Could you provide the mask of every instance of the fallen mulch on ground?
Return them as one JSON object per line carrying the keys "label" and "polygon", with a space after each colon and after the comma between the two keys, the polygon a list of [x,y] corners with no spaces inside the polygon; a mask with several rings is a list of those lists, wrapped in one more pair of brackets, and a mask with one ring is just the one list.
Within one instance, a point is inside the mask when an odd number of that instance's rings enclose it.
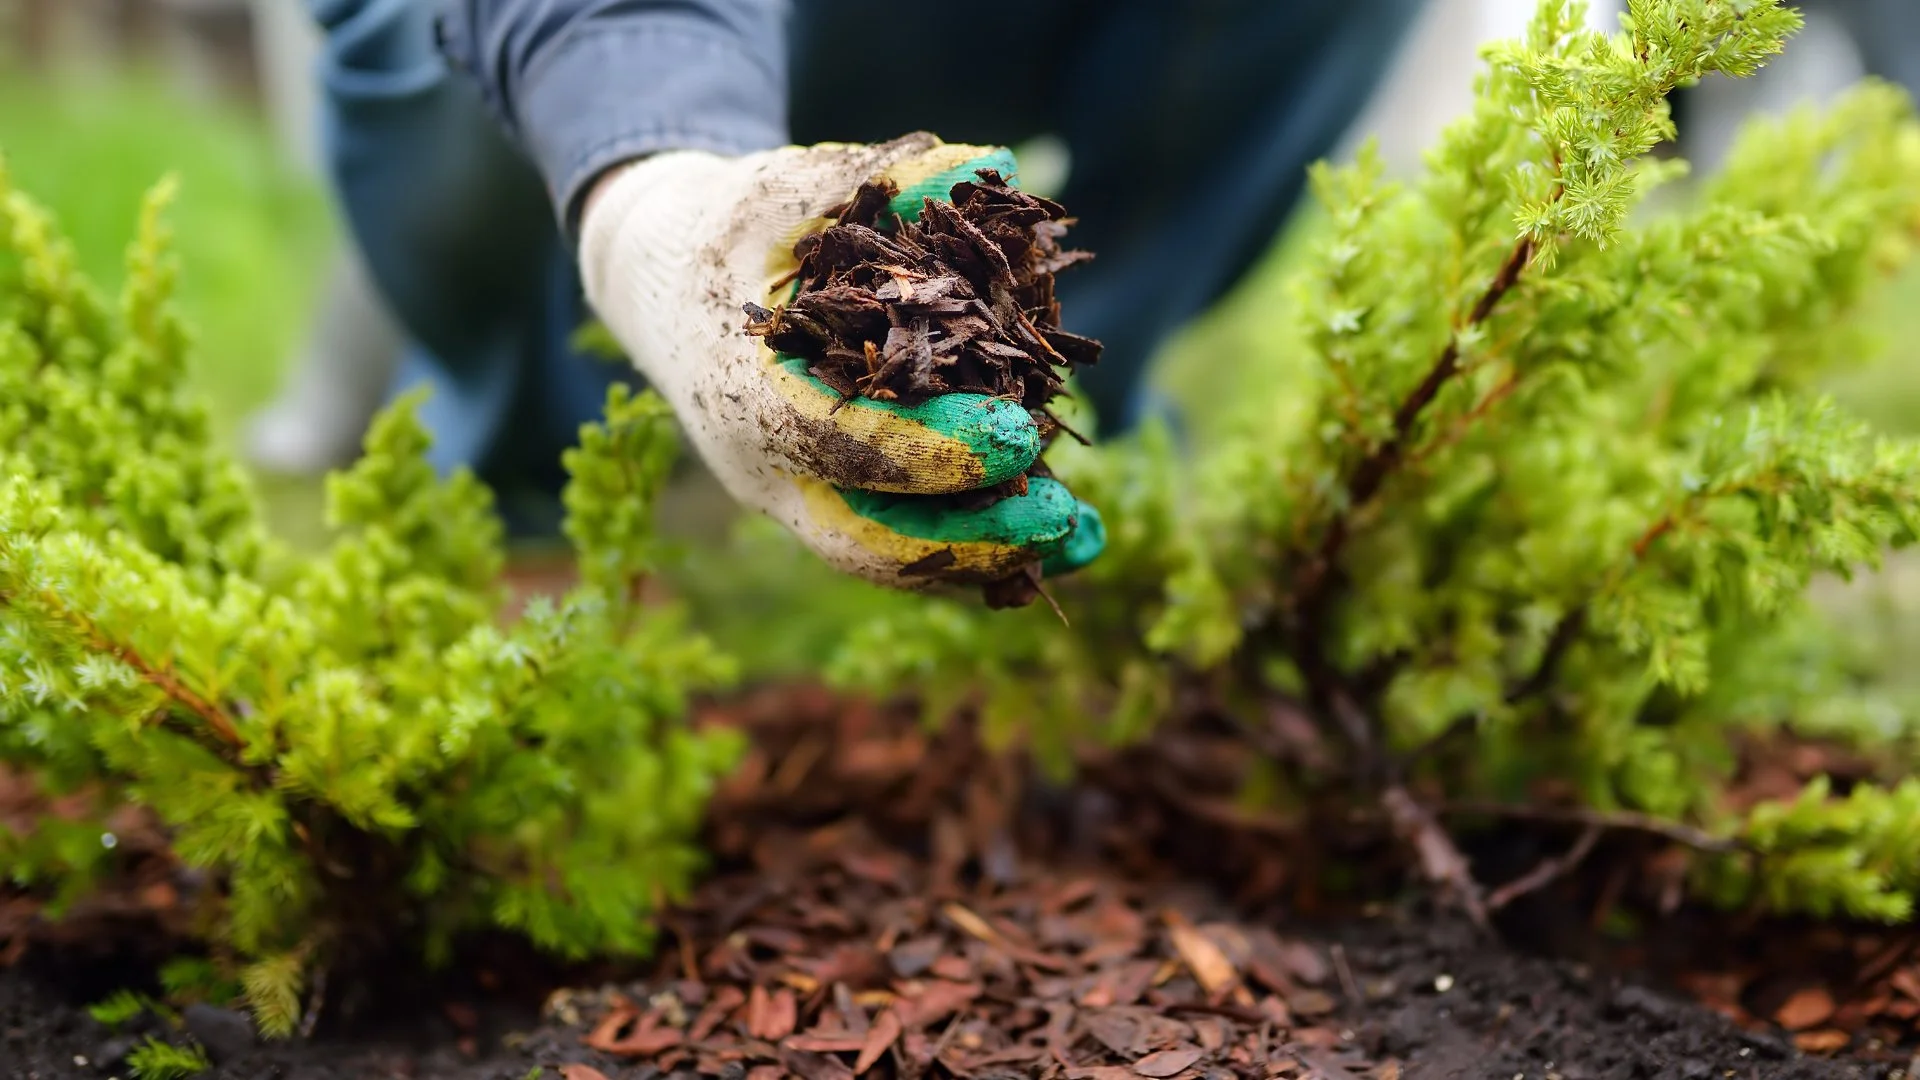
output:
{"label": "fallen mulch on ground", "polygon": [[[350,1077],[740,1080],[963,1077],[1133,1080],[1712,1077],[1891,1077],[1906,1058],[1857,1044],[1849,1063],[1804,1055],[1767,1016],[1782,1007],[1799,1033],[1837,1029],[1837,1013],[1866,999],[1842,982],[1823,986],[1834,1008],[1798,989],[1741,984],[1721,1006],[1754,1026],[1660,992],[1609,966],[1606,937],[1589,932],[1591,958],[1550,960],[1518,953],[1411,901],[1341,919],[1300,917],[1300,875],[1278,865],[1280,844],[1202,813],[1205,799],[1156,797],[1220,766],[1228,744],[1189,731],[1100,771],[1156,781],[1051,789],[1011,762],[986,755],[963,728],[932,735],[893,713],[787,690],[730,706],[725,719],[754,729],[756,751],[717,803],[710,835],[718,870],[667,923],[658,957],[645,968],[548,994],[539,977],[489,962],[462,965],[467,985],[404,990],[357,1005],[340,995],[315,1042],[260,1048],[217,1009],[189,1018],[219,1061],[214,1077],[316,1080]],[[0,1077],[123,1076],[127,1035],[106,1030],[73,1005],[72,972],[30,949],[27,965],[0,975]],[[1748,971],[1757,939],[1677,911],[1672,936],[1655,934],[1635,962],[1693,972]],[[1902,952],[1867,980],[1895,997],[1913,956]],[[1183,870],[1170,844],[1223,871],[1225,892]],[[1585,884],[1529,897],[1531,908],[1566,913]],[[1851,956],[1867,938],[1830,931]],[[1775,935],[1783,951],[1808,935]]]}

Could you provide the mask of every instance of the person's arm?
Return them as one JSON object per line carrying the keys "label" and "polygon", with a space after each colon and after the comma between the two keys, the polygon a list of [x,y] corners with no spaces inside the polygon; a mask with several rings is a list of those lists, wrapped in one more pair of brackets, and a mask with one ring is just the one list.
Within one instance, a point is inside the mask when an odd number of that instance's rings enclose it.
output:
{"label": "person's arm", "polygon": [[1015,400],[955,392],[913,406],[863,399],[851,402],[744,331],[744,306],[781,304],[779,279],[798,268],[792,247],[800,233],[825,227],[827,211],[873,179],[895,183],[902,212],[915,213],[922,197],[948,198],[953,185],[986,166],[1011,175],[1011,155],[1002,149],[947,144],[923,133],[876,145],[786,146],[783,3],[755,0],[451,0],[438,27],[448,61],[476,78],[487,103],[540,172],[577,250],[586,297],[648,383],[672,405],[690,443],[735,499],[780,521],[831,565],[879,584],[908,588],[998,582],[1024,572],[1068,572],[1096,556],[1105,540],[1098,515],[1049,477],[988,505],[965,495],[1023,478],[1042,449],[1038,419]]}
{"label": "person's arm", "polygon": [[575,232],[583,200],[592,182],[620,163],[665,150],[699,150],[735,155],[782,145],[787,139],[786,4],[767,0],[438,0],[440,46],[451,64],[475,80],[486,103],[539,170],[569,235]]}
{"label": "person's arm", "polygon": [[580,267],[587,298],[650,384],[675,410],[687,439],[735,499],[780,521],[833,567],[879,584],[906,589],[999,583],[1033,569],[1052,576],[1076,569],[1099,555],[1106,534],[1098,515],[1051,476],[1032,477],[1022,493],[984,500],[979,494],[1025,477],[1043,448],[1038,418],[1013,397],[954,391],[913,404],[867,397],[843,398],[797,359],[779,356],[745,329],[745,307],[783,304],[799,266],[795,240],[832,224],[827,214],[869,181],[892,185],[889,213],[917,217],[925,199],[949,200],[953,187],[984,169],[1011,175],[1013,156],[1004,148],[950,144],[920,132],[882,144],[794,146],[729,158],[696,151],[662,153],[610,173],[581,222]]}

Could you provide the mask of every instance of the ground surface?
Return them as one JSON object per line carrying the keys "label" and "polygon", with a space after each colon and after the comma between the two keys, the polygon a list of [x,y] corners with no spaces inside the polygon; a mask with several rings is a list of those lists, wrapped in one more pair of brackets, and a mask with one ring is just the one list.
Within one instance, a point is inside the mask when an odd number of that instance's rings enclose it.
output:
{"label": "ground surface", "polygon": [[[203,1008],[187,1016],[184,1028],[214,1053],[217,1078],[614,1079],[667,1075],[735,1080],[1046,1076],[1074,1080],[1229,1080],[1233,1078],[1830,1078],[1900,1076],[1907,1056],[1877,1048],[1869,1031],[1911,1021],[1898,973],[1913,955],[1906,939],[1842,939],[1848,982],[1809,983],[1811,967],[1765,959],[1749,946],[1781,935],[1725,932],[1725,921],[1683,923],[1624,949],[1588,933],[1581,951],[1563,924],[1515,910],[1521,933],[1580,959],[1539,959],[1410,901],[1334,920],[1287,885],[1271,839],[1206,823],[1121,783],[1051,790],[956,733],[934,737],[881,712],[785,693],[732,715],[756,729],[756,752],[719,801],[709,839],[719,870],[669,921],[653,965],[612,978],[574,974],[571,989],[549,993],[552,976],[488,960],[464,965],[465,987],[412,985],[387,972],[333,995],[313,1042],[262,1048],[237,1015]],[[33,949],[0,977],[0,1079],[130,1076],[122,1055],[152,1029],[108,1030],[78,1006],[113,985],[67,938],[63,950]],[[1156,783],[1190,776],[1209,751],[1196,742],[1153,748]],[[1535,912],[1570,911],[1579,886],[1533,900]],[[1652,988],[1670,968],[1706,1006]],[[1182,853],[1223,873],[1209,884],[1180,869]],[[1794,1042],[1852,1054],[1846,1062],[1801,1054]]]}
{"label": "ground surface", "polygon": [[[1827,1078],[1888,1075],[1885,1069],[1800,1058],[1783,1038],[1742,1033],[1721,1017],[1579,966],[1533,959],[1478,945],[1471,930],[1383,918],[1335,934],[1267,937],[1268,928],[1211,924],[1208,937],[1248,934],[1265,948],[1279,942],[1278,969],[1244,979],[1253,1004],[1211,1006],[1184,967],[1159,987],[1136,997],[1121,985],[1102,1006],[1097,977],[1076,996],[1057,992],[1040,968],[1027,968],[1037,978],[1007,977],[990,948],[950,925],[896,944],[889,967],[967,964],[968,980],[919,977],[922,990],[891,1005],[905,1033],[876,1067],[878,1075],[911,1075],[937,1057],[945,1073],[982,1077],[1055,1075],[1088,1080],[1236,1075],[1314,1078],[1708,1077]],[[457,1024],[441,1016],[422,1024],[417,1041],[242,1051],[220,1063],[216,1077],[302,1080],[391,1077],[521,1080],[539,1066],[547,1077],[592,1080],[595,1074],[562,1068],[584,1063],[612,1080],[653,1075],[662,1065],[724,1077],[796,1075],[812,1080],[847,1077],[887,1009],[861,993],[843,1013],[831,991],[803,993],[778,983],[757,1010],[749,1000],[701,1040],[668,1036],[674,1011],[701,1022],[707,1004],[733,1001],[742,982],[716,981],[699,992],[671,982],[624,988],[632,1008],[607,1009],[608,992],[584,993],[557,1011],[578,1017],[572,1026],[555,1017],[510,1045],[464,1054]],[[127,1075],[110,1061],[129,1043],[22,975],[0,975],[0,1050],[9,1080]],[[1146,941],[1144,968],[1110,967],[1150,977],[1177,953],[1143,909],[1128,905]],[[583,1044],[597,1018],[632,1015],[639,1015],[599,1044],[629,1050],[607,1054]],[[1081,877],[1100,899],[1128,891],[1120,882]],[[800,887],[802,896],[845,874],[823,868]],[[827,950],[802,957],[810,965],[854,961]],[[1197,898],[1177,903],[1202,918],[1211,905]],[[940,941],[938,954],[917,951],[924,940]],[[777,922],[756,922],[769,939]],[[1354,981],[1345,988],[1339,957]]]}

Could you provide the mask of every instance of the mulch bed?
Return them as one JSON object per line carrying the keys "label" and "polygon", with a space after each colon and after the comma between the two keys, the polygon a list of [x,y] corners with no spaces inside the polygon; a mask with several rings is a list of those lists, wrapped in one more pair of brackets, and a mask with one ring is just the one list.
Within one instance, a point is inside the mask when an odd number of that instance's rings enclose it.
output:
{"label": "mulch bed", "polygon": [[[1550,959],[1513,950],[1415,899],[1361,912],[1306,902],[1278,842],[1163,794],[1217,768],[1227,747],[1198,732],[1170,732],[1161,744],[1105,764],[1088,784],[1051,788],[1013,762],[986,754],[963,727],[933,735],[893,712],[788,689],[729,705],[723,719],[752,728],[756,750],[717,803],[709,836],[717,871],[668,921],[657,958],[639,971],[572,974],[564,990],[507,963],[464,964],[465,985],[413,988],[356,1006],[343,996],[312,1043],[266,1047],[232,1039],[229,1019],[201,1010],[192,1021],[218,1047],[216,1077],[347,1077],[775,1080],[1049,1077],[1064,1080],[1740,1077],[1817,1078],[1897,1075],[1911,1052],[1893,1050],[1920,1011],[1920,968],[1903,935],[1744,924],[1681,910],[1631,952],[1587,931],[1590,956]],[[127,1041],[85,1016],[60,952],[30,948],[20,966],[0,974],[0,1077],[127,1076],[113,1058]],[[1572,922],[1552,918],[1597,889],[1631,897],[1601,875],[1571,878],[1509,910],[1510,932],[1558,943]],[[1684,984],[1713,1008],[1657,990]],[[1220,868],[1213,881],[1195,876],[1192,865]]]}

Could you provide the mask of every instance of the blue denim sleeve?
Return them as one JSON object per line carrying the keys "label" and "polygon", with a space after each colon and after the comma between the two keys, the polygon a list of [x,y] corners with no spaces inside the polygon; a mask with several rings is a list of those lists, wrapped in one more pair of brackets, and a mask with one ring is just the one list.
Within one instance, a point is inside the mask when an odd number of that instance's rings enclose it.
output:
{"label": "blue denim sleeve", "polygon": [[587,186],[605,169],[634,157],[663,150],[697,149],[739,154],[787,142],[787,0],[439,0],[439,43],[450,64],[475,79],[489,108],[540,171],[562,220],[570,229]]}

